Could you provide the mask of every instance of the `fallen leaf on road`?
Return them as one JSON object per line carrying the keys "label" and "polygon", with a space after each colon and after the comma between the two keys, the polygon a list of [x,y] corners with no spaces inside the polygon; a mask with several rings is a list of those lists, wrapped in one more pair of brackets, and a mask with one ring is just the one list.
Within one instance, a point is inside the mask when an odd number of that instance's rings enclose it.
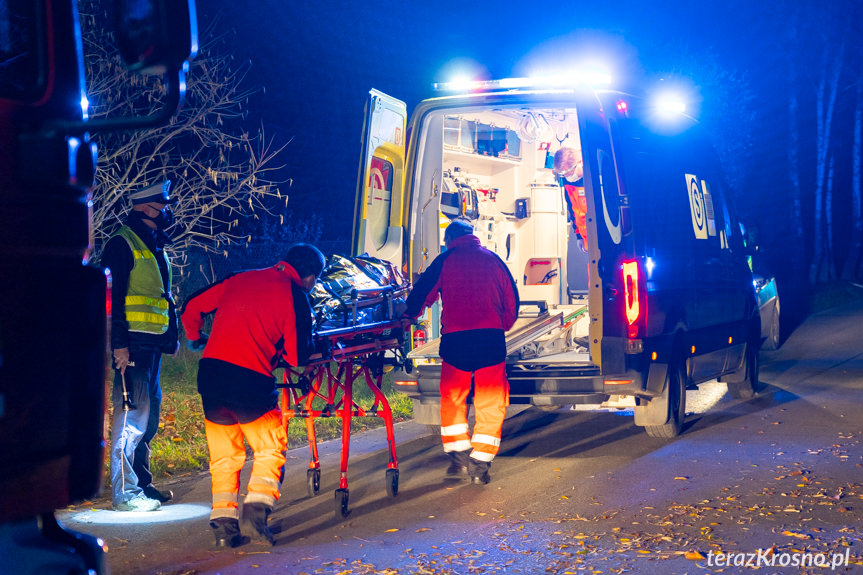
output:
{"label": "fallen leaf on road", "polygon": [[390,533],[399,531],[399,529],[395,528],[391,529],[389,529],[384,532],[389,533]]}
{"label": "fallen leaf on road", "polygon": [[787,530],[781,532],[781,534],[786,536],[799,538],[800,539],[811,539],[811,536],[810,536],[806,534],[798,533]]}
{"label": "fallen leaf on road", "polygon": [[689,478],[685,476],[678,476],[673,478],[676,480],[688,480]]}
{"label": "fallen leaf on road", "polygon": [[696,551],[689,551],[684,554],[684,555],[686,559],[695,561],[696,560],[704,560],[705,558],[700,552]]}

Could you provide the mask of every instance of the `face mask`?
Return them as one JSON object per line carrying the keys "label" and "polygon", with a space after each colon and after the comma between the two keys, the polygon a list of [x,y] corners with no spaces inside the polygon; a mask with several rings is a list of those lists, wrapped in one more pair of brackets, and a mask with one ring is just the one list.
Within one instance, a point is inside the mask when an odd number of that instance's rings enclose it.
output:
{"label": "face mask", "polygon": [[170,208],[166,208],[159,212],[159,213],[156,217],[152,218],[146,216],[142,216],[156,224],[157,229],[164,231],[171,226],[174,222],[174,215]]}

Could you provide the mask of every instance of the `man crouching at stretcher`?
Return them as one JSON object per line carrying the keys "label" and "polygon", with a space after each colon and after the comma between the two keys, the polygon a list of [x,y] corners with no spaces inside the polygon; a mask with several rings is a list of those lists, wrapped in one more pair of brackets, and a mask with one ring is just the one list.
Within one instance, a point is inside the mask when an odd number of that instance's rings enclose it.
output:
{"label": "man crouching at stretcher", "polygon": [[[452,460],[446,472],[447,476],[458,476],[468,473],[473,484],[488,484],[490,464],[499,450],[502,426],[507,408],[509,388],[505,371],[505,333],[516,321],[519,303],[515,281],[504,262],[493,252],[483,247],[468,221],[455,218],[446,229],[444,239],[446,250],[437,257],[417,280],[407,300],[405,316],[416,318],[424,307],[433,305],[440,294],[442,302],[440,355],[442,360],[440,387],[441,401],[441,433],[444,450]],[[472,375],[474,386],[475,425],[472,434],[468,427],[466,399],[471,389]]]}
{"label": "man crouching at stretcher", "polygon": [[[210,521],[218,547],[234,547],[242,543],[244,534],[253,540],[275,542],[268,525],[268,518],[279,496],[288,437],[277,404],[278,397],[273,372],[282,357],[291,366],[305,366],[313,349],[313,316],[307,293],[311,290],[325,266],[325,257],[316,247],[300,243],[289,249],[283,261],[270,268],[237,273],[198,292],[186,302],[181,318],[191,350],[204,350],[199,365],[197,384],[202,400],[209,453],[213,500]],[[244,437],[254,452],[254,462],[243,506],[241,530],[239,508],[239,476],[246,459]],[[215,312],[210,336],[202,332],[204,316]]]}

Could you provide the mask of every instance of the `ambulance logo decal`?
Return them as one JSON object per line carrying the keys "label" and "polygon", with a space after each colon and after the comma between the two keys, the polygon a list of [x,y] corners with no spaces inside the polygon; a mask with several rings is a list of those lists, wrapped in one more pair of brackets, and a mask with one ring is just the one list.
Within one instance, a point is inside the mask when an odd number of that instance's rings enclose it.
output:
{"label": "ambulance logo decal", "polygon": [[699,181],[698,176],[691,174],[685,174],[688,195],[693,229],[696,239],[705,239],[716,234],[715,225],[715,217],[711,198],[707,182],[703,180]]}

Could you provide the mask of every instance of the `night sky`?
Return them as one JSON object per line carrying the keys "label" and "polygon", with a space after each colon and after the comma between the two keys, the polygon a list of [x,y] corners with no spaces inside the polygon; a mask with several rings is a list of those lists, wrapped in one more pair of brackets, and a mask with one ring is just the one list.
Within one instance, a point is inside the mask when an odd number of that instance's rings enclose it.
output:
{"label": "night sky", "polygon": [[350,233],[365,99],[371,87],[406,101],[409,111],[421,100],[434,95],[430,85],[461,69],[486,79],[524,75],[592,57],[606,62],[622,88],[649,91],[660,79],[669,84],[680,82],[692,99],[691,109],[714,132],[745,219],[760,226],[761,241],[777,261],[810,255],[810,245],[789,243],[795,225],[790,219],[788,128],[789,93],[792,82],[799,101],[800,159],[804,204],[811,199],[816,114],[817,72],[833,59],[842,38],[847,38],[834,126],[836,184],[846,190],[836,201],[837,224],[849,229],[850,152],[855,100],[850,87],[861,78],[861,8],[850,0],[826,3],[782,1],[763,3],[738,0],[642,2],[453,2],[291,2],[267,0],[250,3],[211,1],[198,3],[201,30],[214,21],[229,32],[225,46],[240,62],[251,61],[247,84],[263,88],[250,102],[249,127],[261,124],[279,142],[291,141],[284,153],[285,175],[293,179],[289,204],[298,214],[326,212],[334,225],[327,230],[328,239],[347,238]]}

